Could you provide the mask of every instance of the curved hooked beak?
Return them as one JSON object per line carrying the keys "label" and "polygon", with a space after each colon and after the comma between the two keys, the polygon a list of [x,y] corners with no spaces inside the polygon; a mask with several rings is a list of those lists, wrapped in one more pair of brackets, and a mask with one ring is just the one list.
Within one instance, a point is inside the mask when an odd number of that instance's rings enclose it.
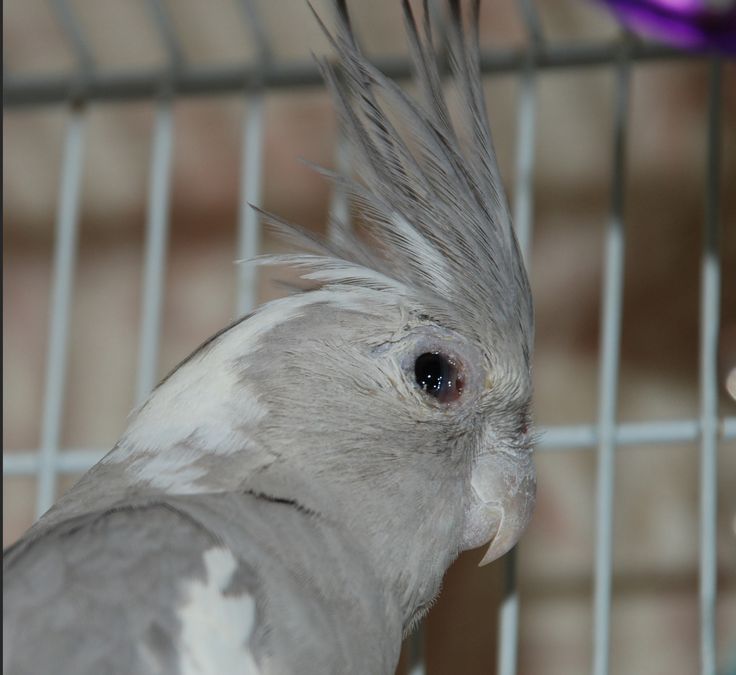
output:
{"label": "curved hooked beak", "polygon": [[482,566],[498,558],[507,552],[516,544],[529,522],[534,508],[536,488],[535,470],[531,450],[498,448],[485,452],[476,459],[471,478],[472,494],[471,501],[466,510],[466,524],[463,541],[467,548],[474,548],[490,541],[490,545],[479,565]]}

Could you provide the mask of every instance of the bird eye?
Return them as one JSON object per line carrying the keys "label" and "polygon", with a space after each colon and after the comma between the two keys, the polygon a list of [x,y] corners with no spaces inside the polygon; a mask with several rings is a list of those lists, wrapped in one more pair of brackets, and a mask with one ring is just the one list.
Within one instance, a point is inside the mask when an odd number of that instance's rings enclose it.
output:
{"label": "bird eye", "polygon": [[420,388],[429,395],[443,403],[457,400],[462,393],[464,382],[456,363],[451,359],[440,352],[426,352],[417,357],[414,366],[415,379]]}

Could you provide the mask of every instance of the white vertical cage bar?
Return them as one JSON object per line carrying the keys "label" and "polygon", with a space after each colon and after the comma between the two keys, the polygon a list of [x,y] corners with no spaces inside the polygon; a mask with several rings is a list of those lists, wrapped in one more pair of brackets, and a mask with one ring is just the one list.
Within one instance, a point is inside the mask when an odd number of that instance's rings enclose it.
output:
{"label": "white vertical cage bar", "polygon": [[536,9],[535,0],[517,0],[517,6],[520,11],[530,43],[529,50],[527,54],[527,65],[530,64],[530,56],[532,57],[531,62],[536,54],[547,45],[540,16]]}
{"label": "white vertical cage bar", "polygon": [[262,73],[265,68],[270,68],[273,58],[272,50],[265,23],[262,19],[261,15],[257,8],[254,0],[236,0],[236,3],[240,10],[246,29],[250,34],[256,46],[259,69]]}
{"label": "white vertical cage bar", "polygon": [[259,254],[261,245],[261,227],[259,213],[252,207],[260,206],[261,198],[264,113],[264,97],[261,92],[247,95],[247,106],[243,126],[242,161],[239,210],[237,255],[239,263],[238,268],[236,316],[241,317],[254,309],[257,301],[257,268],[250,261]]}
{"label": "white vertical cage bar", "polygon": [[39,517],[52,505],[55,496],[56,462],[60,444],[66,384],[69,329],[77,249],[78,229],[84,146],[84,110],[72,109],[70,113],[62,161],[58,211],[57,216],[49,331],[46,364],[46,378],[41,427],[41,443],[38,455],[38,477],[36,507],[36,513]]}
{"label": "white vertical cage bar", "polygon": [[57,18],[72,46],[77,64],[78,76],[82,79],[91,74],[94,69],[94,58],[91,50],[85,38],[80,24],[75,13],[70,6],[67,0],[53,0],[52,6]]}
{"label": "white vertical cage bar", "polygon": [[173,23],[163,0],[148,0],[147,4],[160,39],[163,45],[167,55],[169,73],[176,75],[180,73],[186,65],[186,60],[184,51],[179,40]]}
{"label": "white vertical cage bar", "polygon": [[[514,198],[514,221],[516,233],[520,248],[528,269],[532,234],[533,188],[533,179],[536,115],[536,79],[533,61],[525,66],[520,78],[516,160],[516,174]],[[519,612],[519,601],[517,585],[517,546],[505,557],[504,570],[504,595],[500,610],[499,626],[498,671],[499,675],[514,675],[517,669]]]}
{"label": "white vertical cage bar", "polygon": [[[236,319],[244,316],[256,307],[258,295],[258,271],[252,261],[261,251],[261,222],[259,212],[253,207],[260,207],[262,191],[264,117],[265,96],[261,87],[246,93],[246,109],[243,122],[241,154],[241,169],[238,210],[238,223],[236,301]],[[242,11],[244,22],[256,45],[259,67],[262,73],[271,65],[272,53],[265,27],[253,0],[239,0],[238,5]]]}
{"label": "white vertical cage bar", "polygon": [[533,219],[533,177],[535,153],[536,109],[536,74],[533,64],[528,64],[520,77],[520,93],[519,97],[515,186],[514,199],[514,223],[517,240],[529,272]]}
{"label": "white vertical cage bar", "polygon": [[415,630],[409,643],[409,666],[408,675],[424,675],[426,670],[425,665],[425,649],[426,649],[424,628],[422,624]]}
{"label": "white vertical cage bar", "polygon": [[[530,46],[526,62],[520,74],[516,150],[516,166],[513,214],[516,237],[529,272],[532,234],[533,194],[533,176],[535,152],[537,92],[535,56],[544,45],[543,31],[533,0],[518,0],[517,5],[524,21]],[[515,675],[517,669],[519,634],[519,597],[517,585],[518,545],[507,554],[504,560],[504,580],[503,597],[499,612],[499,630],[497,675]]]}
{"label": "white vertical cage bar", "polygon": [[517,547],[515,547],[504,557],[504,594],[499,612],[499,630],[497,675],[514,675],[517,671],[519,615],[519,600],[517,582]]}
{"label": "white vertical cage bar", "polygon": [[168,74],[162,85],[163,96],[157,104],[153,129],[144,269],[142,292],[141,326],[139,340],[139,358],[135,400],[137,406],[145,400],[156,384],[158,371],[158,362],[166,266],[171,174],[174,141],[173,110],[171,100],[171,79],[175,78],[185,63],[184,54],[172,23],[162,0],[148,0],[148,6],[158,35],[167,55]]}
{"label": "white vertical cage bar", "polygon": [[717,535],[718,375],[717,369],[720,292],[720,266],[718,249],[719,235],[719,195],[721,88],[720,62],[714,58],[710,72],[710,89],[707,140],[706,199],[705,225],[701,272],[700,363],[701,447],[700,486],[700,589],[701,675],[716,675],[716,637]]}
{"label": "white vertical cage bar", "polygon": [[617,406],[621,324],[622,316],[625,237],[623,215],[626,132],[630,81],[630,64],[623,44],[622,51],[617,65],[614,110],[613,168],[611,208],[605,243],[605,266],[602,301],[600,372],[599,377],[597,496],[596,541],[594,576],[593,675],[607,675],[609,669],[613,542],[613,519]]}
{"label": "white vertical cage bar", "polygon": [[137,406],[143,402],[156,384],[166,269],[171,173],[174,137],[172,103],[166,99],[158,103],[154,121],[150,172],[144,271],[142,289],[142,303],[138,370],[135,401]]}

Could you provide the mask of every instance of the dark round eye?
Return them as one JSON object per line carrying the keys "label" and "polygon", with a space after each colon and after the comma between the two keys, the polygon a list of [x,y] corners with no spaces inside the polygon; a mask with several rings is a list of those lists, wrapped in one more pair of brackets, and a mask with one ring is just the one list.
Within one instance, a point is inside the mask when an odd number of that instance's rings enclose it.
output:
{"label": "dark round eye", "polygon": [[458,399],[463,390],[463,380],[454,361],[440,352],[426,352],[417,357],[414,367],[416,381],[423,391],[443,403]]}

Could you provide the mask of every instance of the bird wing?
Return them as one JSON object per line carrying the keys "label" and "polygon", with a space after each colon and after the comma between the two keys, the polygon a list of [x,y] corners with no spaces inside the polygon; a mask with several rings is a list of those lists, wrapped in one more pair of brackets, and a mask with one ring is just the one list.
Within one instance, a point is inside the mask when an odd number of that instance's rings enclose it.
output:
{"label": "bird wing", "polygon": [[[369,644],[380,644],[384,632],[397,629],[397,619],[382,617],[383,601],[376,593],[377,584],[359,551],[346,541],[345,534],[296,504],[249,493],[172,496],[127,503],[59,523],[29,541],[23,540],[4,555],[4,674],[86,674],[203,675],[227,673],[258,675],[269,672],[329,673],[360,672],[390,672],[390,663],[399,655],[376,653]],[[364,640],[373,631],[377,640]]]}

